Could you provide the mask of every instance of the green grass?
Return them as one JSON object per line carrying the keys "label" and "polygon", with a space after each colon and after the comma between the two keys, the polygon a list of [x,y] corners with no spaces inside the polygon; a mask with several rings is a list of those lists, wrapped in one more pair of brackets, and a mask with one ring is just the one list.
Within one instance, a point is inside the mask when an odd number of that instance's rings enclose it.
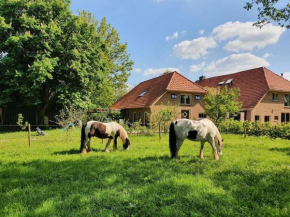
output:
{"label": "green grass", "polygon": [[85,155],[79,155],[80,130],[73,131],[67,143],[65,133],[58,130],[47,131],[47,136],[42,137],[32,136],[32,145],[28,148],[27,132],[0,134],[0,216],[290,216],[290,141],[279,139],[272,139],[257,137],[249,137],[244,140],[242,136],[230,135],[223,135],[225,142],[223,154],[219,161],[214,161],[209,143],[205,147],[205,160],[198,159],[199,143],[186,141],[180,149],[180,161],[169,160],[168,135],[159,142],[157,135],[151,136],[137,136],[131,135],[131,150],[107,153],[102,152],[105,146],[100,139],[94,138],[92,142],[93,153]]}

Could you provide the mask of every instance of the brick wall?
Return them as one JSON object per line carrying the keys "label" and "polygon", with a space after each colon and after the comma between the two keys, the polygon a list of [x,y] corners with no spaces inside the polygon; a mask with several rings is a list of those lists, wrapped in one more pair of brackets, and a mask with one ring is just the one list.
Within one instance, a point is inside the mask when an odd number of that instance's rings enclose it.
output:
{"label": "brick wall", "polygon": [[[204,107],[205,107],[203,99],[204,95],[205,94],[193,93],[189,93],[171,92],[167,92],[154,104],[156,105],[152,106],[152,110],[156,110],[157,111],[161,109],[161,107],[168,104],[168,102],[173,105],[178,105],[179,103],[179,112],[177,118],[182,118],[181,115],[181,110],[189,110],[189,119],[197,119],[199,118],[199,114],[201,114],[205,113],[205,111]],[[181,105],[181,95],[190,95],[191,99],[191,101],[190,105]],[[199,100],[195,100],[195,95],[199,95],[201,99]],[[172,99],[172,94],[176,94],[177,96],[177,98],[176,99]]]}
{"label": "brick wall", "polygon": [[[285,107],[284,104],[284,97],[285,93],[272,92],[268,92],[258,105],[250,112],[248,110],[247,115],[247,120],[251,121],[255,121],[255,116],[259,116],[260,122],[263,123],[265,122],[265,116],[269,116],[269,120],[271,124],[277,123],[281,123],[281,114],[284,113],[290,113],[290,107]],[[273,93],[277,93],[278,95],[278,99],[277,101],[273,101]],[[279,119],[275,120],[275,115],[277,119],[278,118]]]}

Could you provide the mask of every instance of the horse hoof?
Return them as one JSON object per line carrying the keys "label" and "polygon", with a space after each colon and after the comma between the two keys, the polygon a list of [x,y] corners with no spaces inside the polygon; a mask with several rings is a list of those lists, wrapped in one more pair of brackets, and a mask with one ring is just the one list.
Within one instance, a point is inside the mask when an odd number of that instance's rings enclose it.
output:
{"label": "horse hoof", "polygon": [[109,153],[110,153],[110,150],[105,149],[104,152]]}
{"label": "horse hoof", "polygon": [[81,152],[81,154],[87,154],[87,153],[86,149],[82,149]]}

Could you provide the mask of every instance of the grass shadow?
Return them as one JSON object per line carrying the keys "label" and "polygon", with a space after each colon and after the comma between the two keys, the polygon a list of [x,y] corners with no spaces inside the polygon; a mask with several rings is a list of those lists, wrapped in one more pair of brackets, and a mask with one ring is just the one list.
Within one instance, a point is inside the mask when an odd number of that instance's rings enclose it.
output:
{"label": "grass shadow", "polygon": [[288,148],[271,148],[270,151],[276,151],[286,153],[288,155],[290,155],[290,147],[286,147]]}

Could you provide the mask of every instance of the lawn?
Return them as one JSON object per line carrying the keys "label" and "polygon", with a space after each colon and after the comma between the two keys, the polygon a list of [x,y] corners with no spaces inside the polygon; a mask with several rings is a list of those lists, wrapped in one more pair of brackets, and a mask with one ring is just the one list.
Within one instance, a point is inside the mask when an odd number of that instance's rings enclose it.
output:
{"label": "lawn", "polygon": [[31,147],[28,147],[27,132],[11,133],[0,133],[0,216],[290,216],[290,141],[279,139],[271,139],[263,137],[249,137],[245,139],[241,136],[233,135],[223,135],[224,143],[223,155],[219,161],[214,161],[209,143],[205,145],[205,160],[198,159],[199,143],[186,141],[181,148],[179,161],[169,159],[168,134],[159,143],[157,135],[151,136],[141,136],[131,135],[131,148],[128,152],[121,150],[121,145],[119,140],[119,152],[104,153],[105,140],[103,145],[100,139],[93,138],[92,145],[94,152],[86,155],[79,154],[80,136],[80,129],[72,132],[68,141],[64,132],[58,130],[46,131],[48,135],[41,137],[33,133]]}

